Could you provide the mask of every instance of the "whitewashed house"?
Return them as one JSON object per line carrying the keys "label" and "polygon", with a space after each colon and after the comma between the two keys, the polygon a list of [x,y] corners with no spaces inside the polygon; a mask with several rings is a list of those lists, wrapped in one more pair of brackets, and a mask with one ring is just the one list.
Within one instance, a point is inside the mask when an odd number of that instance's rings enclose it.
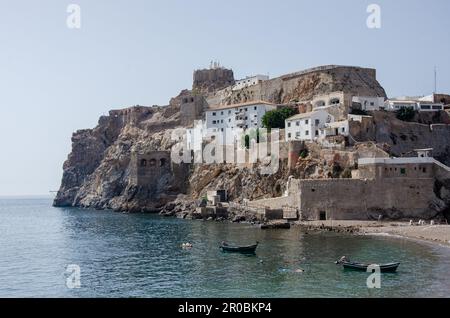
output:
{"label": "whitewashed house", "polygon": [[438,111],[444,110],[444,104],[440,103],[435,103],[423,101],[419,101],[418,103],[417,101],[417,110],[421,112]]}
{"label": "whitewashed house", "polygon": [[405,100],[390,99],[386,101],[385,106],[387,110],[392,111],[396,111],[402,108],[410,108],[416,111],[422,112],[439,111],[444,110],[444,104],[440,103],[435,103],[427,101],[413,99]]}
{"label": "whitewashed house", "polygon": [[255,75],[253,76],[248,77],[236,81],[232,88],[233,91],[238,90],[255,85],[263,81],[269,80],[269,76],[265,75]]}
{"label": "whitewashed house", "polygon": [[328,123],[327,122],[323,128],[322,127],[320,133],[320,137],[323,138],[333,136],[339,136],[337,135],[348,136],[349,134],[349,123],[348,119],[343,121],[339,121]]}
{"label": "whitewashed house", "polygon": [[266,112],[271,110],[275,110],[277,106],[274,104],[262,101],[256,101],[247,103],[231,105],[208,109],[205,113],[206,123],[206,129],[212,129],[212,131],[224,131],[228,128],[232,129],[239,128],[245,129],[254,128],[262,128],[262,119]]}
{"label": "whitewashed house", "polygon": [[321,137],[321,131],[328,124],[334,122],[334,117],[325,110],[316,110],[314,111],[295,115],[285,120],[285,131],[286,141],[293,140],[307,140],[312,141]]}
{"label": "whitewashed house", "polygon": [[400,100],[390,99],[385,102],[385,109],[389,111],[396,111],[401,109],[402,108],[410,108],[414,110],[418,109],[417,108],[417,103],[416,101],[408,100]]}
{"label": "whitewashed house", "polygon": [[383,97],[375,97],[357,96],[353,96],[352,99],[352,105],[354,104],[359,105],[361,106],[361,110],[368,111],[373,111],[377,110],[384,109],[385,105],[385,98]]}

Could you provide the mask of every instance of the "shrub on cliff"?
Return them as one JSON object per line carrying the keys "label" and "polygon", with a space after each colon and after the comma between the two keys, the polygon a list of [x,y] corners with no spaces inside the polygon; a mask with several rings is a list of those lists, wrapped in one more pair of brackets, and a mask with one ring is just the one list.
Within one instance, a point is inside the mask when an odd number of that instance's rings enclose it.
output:
{"label": "shrub on cliff", "polygon": [[283,108],[266,112],[262,119],[263,126],[268,129],[277,128],[285,128],[285,120],[290,117],[298,113],[299,112],[294,109],[286,107]]}
{"label": "shrub on cliff", "polygon": [[396,111],[396,115],[397,119],[404,121],[410,121],[415,117],[415,113],[414,109],[407,107],[401,107],[400,109]]}

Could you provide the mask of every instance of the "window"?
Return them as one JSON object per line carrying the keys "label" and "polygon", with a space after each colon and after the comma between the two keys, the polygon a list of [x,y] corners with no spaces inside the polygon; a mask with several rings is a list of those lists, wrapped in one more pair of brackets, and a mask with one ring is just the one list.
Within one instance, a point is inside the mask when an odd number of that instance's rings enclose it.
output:
{"label": "window", "polygon": [[306,137],[307,136],[309,135],[309,131],[307,129],[305,132]]}
{"label": "window", "polygon": [[300,132],[296,132],[296,137],[300,137]]}
{"label": "window", "polygon": [[231,114],[231,110],[230,111],[229,109],[228,114]]}
{"label": "window", "polygon": [[147,166],[147,160],[146,159],[142,159],[141,162],[141,166],[143,167]]}
{"label": "window", "polygon": [[342,127],[341,130],[343,132],[345,132],[345,127]]}
{"label": "window", "polygon": [[288,133],[288,138],[291,138],[291,133]]}
{"label": "window", "polygon": [[287,127],[291,127],[291,123],[289,121],[287,125],[289,126]]}
{"label": "window", "polygon": [[320,120],[318,119],[315,120],[315,124],[317,127],[320,123]]}
{"label": "window", "polygon": [[257,110],[257,107],[255,105],[254,110]]}
{"label": "window", "polygon": [[424,166],[422,169],[423,173],[426,173],[426,168]]}
{"label": "window", "polygon": [[321,211],[319,217],[321,221],[327,220],[326,213],[325,211]]}
{"label": "window", "polygon": [[244,111],[247,111],[247,108],[245,108]]}
{"label": "window", "polygon": [[230,119],[229,117],[228,122],[231,122],[231,118]]}
{"label": "window", "polygon": [[297,121],[296,124],[296,126],[300,126],[300,121]]}
{"label": "window", "polygon": [[442,110],[442,106],[438,105],[439,106],[432,106],[432,109],[435,110]]}
{"label": "window", "polygon": [[222,110],[221,113],[222,116],[224,114]]}
{"label": "window", "polygon": [[221,123],[223,123],[223,119],[222,118]]}
{"label": "window", "polygon": [[374,102],[370,102],[370,106],[374,106],[376,104]]}
{"label": "window", "polygon": [[305,120],[305,124],[308,125],[309,124],[309,120],[307,120],[309,119]]}
{"label": "window", "polygon": [[406,169],[405,168],[401,168],[400,171],[401,174],[404,175],[406,174]]}
{"label": "window", "polygon": [[319,130],[316,130],[315,133],[316,136],[320,135],[319,134]]}
{"label": "window", "polygon": [[214,120],[213,119],[212,124],[216,124],[216,120]]}
{"label": "window", "polygon": [[160,166],[163,167],[166,163],[166,159],[165,158],[161,158],[160,161]]}

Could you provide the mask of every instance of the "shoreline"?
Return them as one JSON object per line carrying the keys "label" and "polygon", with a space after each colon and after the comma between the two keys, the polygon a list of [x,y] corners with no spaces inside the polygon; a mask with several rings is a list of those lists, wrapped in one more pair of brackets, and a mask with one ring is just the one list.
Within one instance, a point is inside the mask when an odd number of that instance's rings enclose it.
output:
{"label": "shoreline", "polygon": [[409,222],[394,222],[384,221],[380,222],[374,221],[329,221],[309,221],[295,222],[294,225],[302,227],[312,231],[324,231],[344,233],[360,235],[370,235],[375,236],[380,235],[384,235],[396,238],[412,239],[413,240],[437,244],[443,246],[450,247],[450,225],[409,225]]}

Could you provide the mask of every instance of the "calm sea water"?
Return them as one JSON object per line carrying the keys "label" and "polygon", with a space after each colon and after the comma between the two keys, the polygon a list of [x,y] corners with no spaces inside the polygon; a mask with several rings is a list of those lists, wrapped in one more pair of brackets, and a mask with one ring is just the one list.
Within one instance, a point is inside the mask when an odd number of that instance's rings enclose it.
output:
{"label": "calm sea water", "polygon": [[[300,229],[263,231],[251,225],[181,220],[150,215],[130,215],[112,212],[57,208],[51,207],[51,199],[0,199],[0,297],[415,297],[448,297],[450,290],[450,249],[401,239],[382,237],[364,237],[333,234],[305,234]],[[370,290],[365,286],[368,274],[344,271],[332,262],[344,254],[358,260],[377,262],[401,261],[397,274],[382,274],[381,290]],[[218,245],[223,240],[245,244],[260,241],[256,256],[226,254],[219,252]],[[69,264],[79,265],[81,288],[69,289],[65,283],[69,275],[66,271]],[[190,251],[181,249],[181,244],[188,241],[195,245]],[[298,268],[304,269],[305,273],[295,273]]]}

